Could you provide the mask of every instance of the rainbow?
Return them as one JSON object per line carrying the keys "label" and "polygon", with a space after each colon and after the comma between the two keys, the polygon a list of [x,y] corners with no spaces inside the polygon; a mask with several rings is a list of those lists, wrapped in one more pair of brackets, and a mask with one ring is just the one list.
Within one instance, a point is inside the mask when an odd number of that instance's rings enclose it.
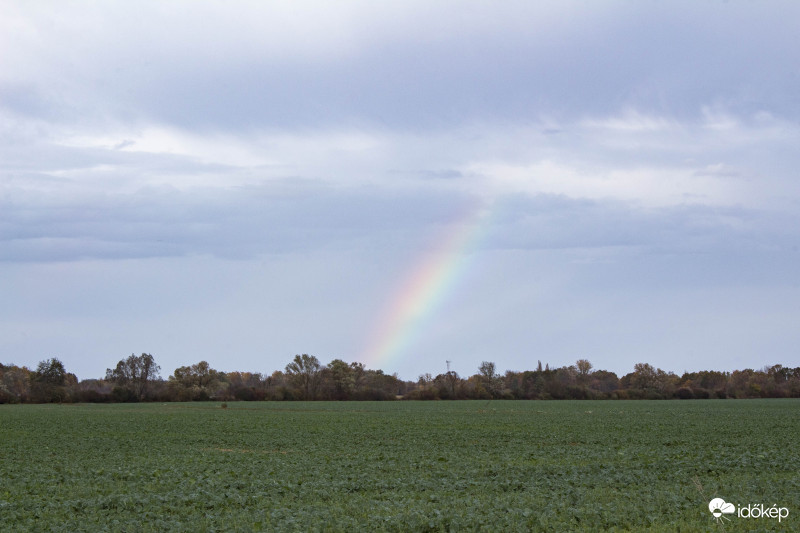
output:
{"label": "rainbow", "polygon": [[415,262],[410,275],[400,284],[383,312],[379,316],[365,349],[359,359],[369,368],[389,370],[394,360],[407,354],[407,350],[420,335],[450,294],[457,286],[472,262],[472,252],[483,239],[488,229],[492,211],[490,206],[480,205],[449,226],[432,250],[426,253]]}

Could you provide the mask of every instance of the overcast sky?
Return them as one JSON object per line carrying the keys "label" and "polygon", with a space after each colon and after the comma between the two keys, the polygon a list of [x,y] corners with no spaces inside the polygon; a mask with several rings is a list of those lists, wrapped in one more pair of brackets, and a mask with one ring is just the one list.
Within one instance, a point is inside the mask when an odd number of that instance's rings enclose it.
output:
{"label": "overcast sky", "polygon": [[176,367],[206,360],[216,369],[272,373],[301,353],[358,362],[410,379],[446,371],[446,360],[462,377],[474,374],[482,360],[494,361],[500,371],[573,364],[580,357],[623,376],[641,361],[674,372],[800,364],[800,3],[793,1],[584,2],[307,1],[237,2],[84,2],[11,0],[0,3],[0,362],[31,366],[55,356],[82,379],[96,378],[129,354],[152,353],[166,378]]}

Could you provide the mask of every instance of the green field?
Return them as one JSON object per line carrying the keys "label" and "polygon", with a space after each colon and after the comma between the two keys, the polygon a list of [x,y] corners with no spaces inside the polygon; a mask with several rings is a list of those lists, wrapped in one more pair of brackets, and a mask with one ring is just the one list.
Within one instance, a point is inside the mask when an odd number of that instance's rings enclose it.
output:
{"label": "green field", "polygon": [[[541,401],[232,403],[224,410],[219,403],[80,405],[0,405],[0,531],[461,531],[466,530],[509,531],[643,530],[656,531],[800,531],[800,400],[711,400],[699,401]],[[761,504],[788,508],[790,515],[782,520],[733,517],[722,526],[714,522],[707,504],[715,495],[738,505]]]}

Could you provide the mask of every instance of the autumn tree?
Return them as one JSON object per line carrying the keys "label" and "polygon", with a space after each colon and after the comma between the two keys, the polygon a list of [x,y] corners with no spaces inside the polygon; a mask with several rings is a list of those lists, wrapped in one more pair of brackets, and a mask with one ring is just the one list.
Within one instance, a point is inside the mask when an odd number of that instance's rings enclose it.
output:
{"label": "autumn tree", "polygon": [[444,399],[456,399],[463,396],[463,386],[464,382],[455,371],[449,371],[445,373],[437,375],[433,380],[433,386],[437,389],[439,398]]}
{"label": "autumn tree", "polygon": [[625,376],[622,381],[633,390],[643,394],[647,397],[651,397],[662,398],[668,396],[670,387],[673,381],[678,382],[677,376],[668,373],[661,369],[657,369],[648,363],[638,363],[634,365],[634,372]]}
{"label": "autumn tree", "polygon": [[36,371],[32,372],[30,376],[34,401],[47,402],[61,402],[67,399],[67,391],[65,386],[67,383],[68,375],[62,362],[56,358],[52,358],[40,362],[37,367]]}
{"label": "autumn tree", "polygon": [[285,370],[291,381],[302,391],[303,399],[307,400],[311,400],[315,399],[319,381],[321,365],[318,359],[314,356],[306,354],[295,355],[293,361],[286,366]]}
{"label": "autumn tree", "polygon": [[52,358],[40,362],[35,373],[34,380],[56,386],[64,386],[67,372],[62,362],[56,358]]}
{"label": "autumn tree", "polygon": [[332,388],[332,395],[335,400],[345,400],[349,399],[353,390],[355,383],[352,366],[340,359],[335,359],[327,365],[328,371]]}
{"label": "autumn tree", "polygon": [[364,384],[365,376],[367,371],[364,364],[360,362],[351,362],[350,366],[354,392],[358,392]]}
{"label": "autumn tree", "polygon": [[4,365],[0,364],[0,403],[17,403],[29,401],[30,391],[31,371],[26,367],[19,367],[15,365]]}
{"label": "autumn tree", "polygon": [[584,359],[580,359],[576,362],[576,366],[578,373],[578,375],[582,377],[587,377],[591,372],[593,366],[588,360]]}
{"label": "autumn tree", "polygon": [[602,393],[611,393],[619,388],[619,379],[616,373],[604,370],[598,370],[591,373],[590,386],[591,389]]}
{"label": "autumn tree", "polygon": [[500,381],[500,377],[496,371],[496,367],[494,362],[483,361],[479,367],[479,372],[481,383],[491,397],[496,399],[500,394],[500,390],[501,386]]}
{"label": "autumn tree", "polygon": [[227,373],[225,377],[228,383],[228,395],[238,400],[252,401],[253,400],[263,400],[266,395],[265,384],[263,376],[259,373],[244,372],[236,371]]}
{"label": "autumn tree", "polygon": [[195,400],[206,400],[216,398],[227,386],[226,375],[210,367],[208,361],[202,361],[190,366],[178,367],[169,378],[170,387],[179,395],[180,399]]}
{"label": "autumn tree", "polygon": [[160,367],[155,362],[151,354],[142,353],[141,356],[130,355],[127,359],[120,360],[114,369],[107,369],[106,374],[106,380],[113,382],[121,389],[130,393],[127,399],[140,400],[145,399],[149,383],[158,378]]}

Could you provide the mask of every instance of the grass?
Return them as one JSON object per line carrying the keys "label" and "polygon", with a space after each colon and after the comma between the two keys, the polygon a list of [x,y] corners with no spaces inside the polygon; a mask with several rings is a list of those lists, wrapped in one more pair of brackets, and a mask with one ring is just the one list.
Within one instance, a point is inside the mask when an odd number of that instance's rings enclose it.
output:
{"label": "grass", "polygon": [[[231,403],[224,410],[219,403],[80,405],[2,405],[0,412],[0,531],[492,531],[627,531],[784,531],[799,530],[800,400],[711,400],[707,401],[543,401]],[[739,505],[762,503],[790,508],[785,520],[734,518],[720,526],[714,522],[708,509],[709,500],[717,496]]]}

